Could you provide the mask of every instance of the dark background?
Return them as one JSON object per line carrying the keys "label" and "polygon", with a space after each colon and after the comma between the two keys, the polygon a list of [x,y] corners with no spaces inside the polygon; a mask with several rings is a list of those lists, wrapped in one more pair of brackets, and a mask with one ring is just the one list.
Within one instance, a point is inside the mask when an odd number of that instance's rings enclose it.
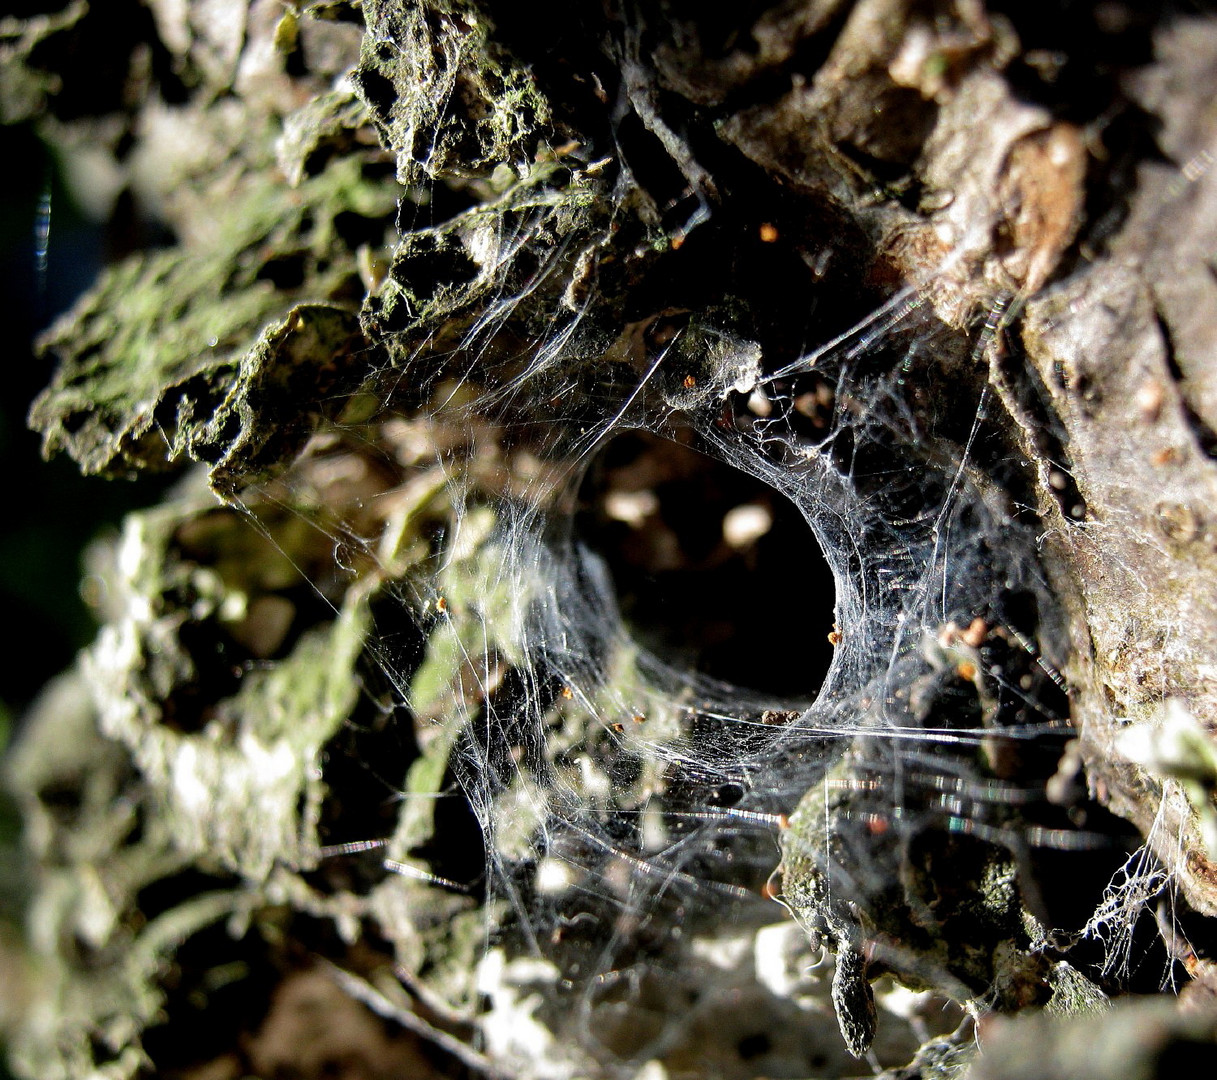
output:
{"label": "dark background", "polygon": [[[28,126],[0,127],[0,159],[8,164],[0,173],[0,311],[6,342],[3,391],[0,395],[0,460],[9,501],[0,523],[0,606],[11,633],[0,657],[0,724],[14,724],[42,686],[91,638],[95,627],[80,593],[82,548],[103,528],[115,529],[125,511],[156,498],[145,485],[83,477],[69,459],[42,461],[39,437],[27,429],[26,416],[31,400],[50,381],[54,360],[36,355],[35,338],[88,287],[114,248],[103,223],[89,221],[73,206],[52,156]],[[45,274],[38,273],[36,233],[40,198],[49,191],[51,199],[50,231]]]}

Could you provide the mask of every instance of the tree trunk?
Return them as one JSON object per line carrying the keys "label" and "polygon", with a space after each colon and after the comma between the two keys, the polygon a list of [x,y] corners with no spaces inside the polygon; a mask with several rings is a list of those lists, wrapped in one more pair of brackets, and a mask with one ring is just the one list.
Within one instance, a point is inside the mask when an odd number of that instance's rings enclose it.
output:
{"label": "tree trunk", "polygon": [[[94,560],[99,639],[42,697],[8,763],[39,877],[29,916],[29,1006],[10,1034],[14,1067],[30,1077],[169,1075],[838,1076],[878,1063],[894,1076],[1018,1076],[1031,1031],[1040,1075],[1112,1075],[1078,1040],[1126,1040],[1116,1072],[1150,1074],[1170,1040],[1213,1040],[1217,898],[1217,376],[1208,358],[1217,344],[1217,21],[1152,5],[796,0],[723,12],[677,1],[511,5],[493,0],[131,1],[120,16],[83,5],[3,24],[4,115],[36,122],[76,174],[174,235],[116,264],[44,339],[59,371],[30,414],[46,445],[101,477],[172,470],[182,481]],[[985,1062],[971,1067],[974,1018],[1043,1008],[1047,1015],[997,1023]],[[1102,1021],[1112,997],[1182,991]]]}

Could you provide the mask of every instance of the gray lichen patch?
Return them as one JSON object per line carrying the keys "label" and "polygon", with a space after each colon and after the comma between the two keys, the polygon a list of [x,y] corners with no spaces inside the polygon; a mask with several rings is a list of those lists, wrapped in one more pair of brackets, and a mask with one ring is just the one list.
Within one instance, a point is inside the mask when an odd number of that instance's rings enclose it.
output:
{"label": "gray lichen patch", "polygon": [[365,7],[368,30],[354,79],[386,143],[397,155],[398,178],[403,184],[416,185],[447,179],[489,176],[497,167],[528,163],[547,134],[551,107],[526,66],[514,58],[492,36],[493,23],[483,6],[470,0],[443,0],[423,6],[398,0],[375,0]]}
{"label": "gray lichen patch", "polygon": [[[263,601],[287,585],[272,572],[244,582],[225,580],[217,568],[183,557],[177,536],[200,511],[188,503],[130,520],[117,554],[110,591],[123,607],[84,661],[98,690],[99,727],[127,748],[148,787],[165,803],[165,818],[177,849],[252,883],[263,881],[277,861],[296,868],[316,858],[315,816],[323,792],[317,775],[319,750],[349,714],[358,693],[352,670],[362,648],[366,624],[362,589],[349,590],[335,621],[290,628],[294,640],[271,669],[242,665],[237,641]],[[239,531],[251,528],[241,517],[231,514],[226,529]],[[252,555],[277,559],[276,549],[268,543]]]}
{"label": "gray lichen patch", "polygon": [[[23,804],[29,842],[42,867],[39,890],[28,911],[28,930],[33,962],[27,987],[26,1024],[8,1033],[13,1063],[27,1074],[60,1079],[87,1075],[104,1059],[118,1075],[132,1075],[148,1062],[139,1045],[139,1033],[154,1020],[164,999],[157,978],[176,948],[195,933],[240,908],[240,893],[218,884],[154,919],[139,915],[138,892],[181,872],[190,864],[189,856],[175,849],[153,792],[142,782],[125,747],[101,732],[89,682],[79,667],[48,687],[30,719],[31,725],[6,764],[6,783]],[[79,801],[62,803],[62,794],[71,790]]]}
{"label": "gray lichen patch", "polygon": [[[387,516],[361,512],[359,483],[346,483],[347,508],[324,493],[337,474],[357,480],[358,456],[344,447],[319,445],[305,455],[284,488],[247,499],[243,509],[217,508],[198,477],[164,505],[128,519],[121,541],[95,564],[110,621],[73,676],[49,690],[9,767],[8,779],[24,803],[32,844],[49,874],[31,912],[32,945],[40,965],[32,984],[33,1016],[49,1001],[54,1030],[32,1021],[14,1038],[14,1059],[32,1075],[76,1078],[103,1064],[117,1076],[131,1076],[149,1064],[141,1043],[170,992],[162,981],[184,943],[202,933],[216,934],[238,966],[254,964],[292,911],[327,922],[352,943],[361,935],[361,920],[373,917],[408,969],[456,963],[467,979],[451,983],[452,1000],[470,1000],[469,976],[480,940],[460,918],[471,902],[392,874],[361,896],[314,875],[321,861],[323,806],[331,796],[326,748],[348,724],[361,698],[373,600],[385,582],[374,562],[352,568],[320,598],[300,576],[329,562],[332,547],[318,528],[323,512],[355,528],[385,527]],[[412,544],[395,524],[397,572],[410,572],[425,549]],[[233,976],[218,969],[199,977],[217,993]],[[415,510],[435,486],[425,485],[396,503]],[[71,789],[73,812],[56,805]]]}

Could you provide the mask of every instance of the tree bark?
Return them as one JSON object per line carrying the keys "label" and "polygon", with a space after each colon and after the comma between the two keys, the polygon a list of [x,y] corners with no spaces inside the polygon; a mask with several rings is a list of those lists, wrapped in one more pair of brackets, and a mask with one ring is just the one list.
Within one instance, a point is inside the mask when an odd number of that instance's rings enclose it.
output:
{"label": "tree bark", "polygon": [[[30,413],[46,445],[103,478],[172,470],[182,481],[95,560],[100,637],[36,707],[8,764],[39,876],[29,916],[29,1008],[9,1036],[15,1069],[32,1077],[297,1074],[538,1076],[851,1075],[868,1052],[894,1076],[962,1076],[974,1047],[970,1028],[926,1030],[927,1000],[951,999],[973,1016],[1040,1008],[1079,1020],[1007,1020],[977,1076],[1018,1076],[1022,1030],[1069,1061],[1082,1024],[1112,996],[1183,987],[1130,1022],[1147,1076],[1170,1040],[1214,1040],[1211,1009],[1217,902],[1217,375],[1210,360],[1217,333],[1217,21],[1150,6],[787,0],[720,13],[682,2],[511,5],[493,0],[148,1],[114,17],[83,5],[1,24],[4,117],[35,122],[75,170],[173,232],[174,243],[118,262],[44,338],[59,370]],[[765,630],[814,616],[721,568],[769,566],[783,583],[812,574],[810,553],[765,561],[781,495],[824,550],[837,587],[833,660],[819,698],[800,670],[755,674],[730,660]],[[717,508],[693,539],[668,512],[681,494]],[[731,510],[768,513],[758,535],[732,541]],[[646,593],[691,580],[660,616]],[[836,957],[830,976],[807,975],[817,946]]]}

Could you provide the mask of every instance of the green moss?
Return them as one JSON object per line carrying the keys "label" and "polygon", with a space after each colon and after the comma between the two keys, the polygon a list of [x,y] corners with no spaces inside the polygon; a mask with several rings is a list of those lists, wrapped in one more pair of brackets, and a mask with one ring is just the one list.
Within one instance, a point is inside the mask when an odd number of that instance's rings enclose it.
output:
{"label": "green moss", "polygon": [[[217,487],[228,493],[252,475],[260,475],[297,449],[310,424],[333,409],[334,398],[359,386],[370,364],[350,304],[334,303],[358,285],[355,257],[335,223],[344,212],[375,220],[392,214],[396,188],[362,179],[360,160],[348,157],[293,190],[270,170],[244,176],[234,192],[216,195],[213,228],[191,246],[134,257],[110,271],[47,336],[43,347],[60,361],[56,376],[31,409],[31,424],[43,434],[45,455],[66,450],[86,472],[116,475],[175,467],[188,458],[215,463]],[[294,417],[289,431],[276,430],[283,416]]]}

